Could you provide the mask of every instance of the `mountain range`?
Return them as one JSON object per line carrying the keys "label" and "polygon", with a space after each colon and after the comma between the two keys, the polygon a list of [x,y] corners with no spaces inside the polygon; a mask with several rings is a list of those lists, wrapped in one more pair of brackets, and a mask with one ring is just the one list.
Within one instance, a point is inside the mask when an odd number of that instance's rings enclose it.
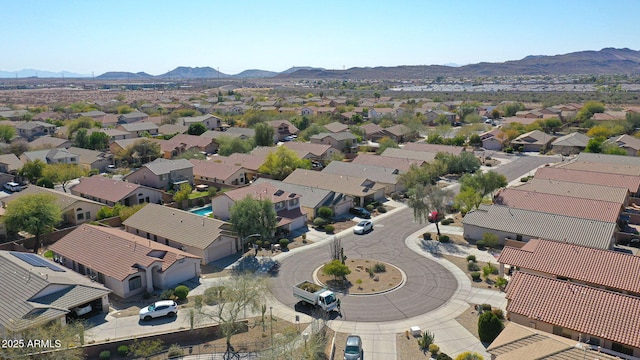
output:
{"label": "mountain range", "polygon": [[[454,64],[440,65],[420,65],[384,67],[356,67],[343,70],[330,70],[314,67],[293,67],[282,72],[277,72],[255,69],[247,70],[235,75],[224,74],[211,67],[179,67],[164,74],[154,76],[144,72],[135,73],[114,71],[102,74],[94,78],[99,80],[158,79],[259,79],[264,78],[293,79],[411,79],[443,77],[473,77],[535,75],[574,75],[583,74],[587,75],[640,74],[640,52],[626,48],[605,48],[598,51],[583,51],[551,56],[541,55],[529,55],[522,59],[497,63],[484,62],[462,66]],[[0,78],[22,78],[27,77],[50,78],[85,78],[93,76],[68,72],[52,72],[28,69],[15,72],[0,71]]]}

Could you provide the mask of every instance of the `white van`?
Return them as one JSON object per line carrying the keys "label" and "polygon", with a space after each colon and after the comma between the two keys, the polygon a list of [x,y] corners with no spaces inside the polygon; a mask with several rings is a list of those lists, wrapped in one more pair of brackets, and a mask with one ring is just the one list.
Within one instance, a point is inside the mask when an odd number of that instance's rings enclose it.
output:
{"label": "white van", "polygon": [[15,182],[9,182],[4,184],[4,188],[9,191],[12,192],[18,192],[22,190],[23,188],[21,185]]}

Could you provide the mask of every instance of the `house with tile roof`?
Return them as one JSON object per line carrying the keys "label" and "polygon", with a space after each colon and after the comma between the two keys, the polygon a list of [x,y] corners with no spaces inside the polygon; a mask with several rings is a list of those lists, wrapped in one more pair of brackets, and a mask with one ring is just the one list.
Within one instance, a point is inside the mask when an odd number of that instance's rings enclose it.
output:
{"label": "house with tile roof", "polygon": [[559,168],[575,170],[597,172],[601,172],[621,175],[640,176],[640,166],[636,165],[627,165],[611,163],[579,161],[568,161],[555,166]]}
{"label": "house with tile roof", "polygon": [[214,115],[210,114],[205,115],[192,117],[183,117],[178,119],[177,122],[179,124],[188,127],[192,124],[199,123],[203,124],[209,130],[222,130],[222,119]]}
{"label": "house with tile roof", "polygon": [[596,185],[618,187],[626,188],[630,191],[630,196],[635,197],[640,193],[640,176],[622,175],[609,173],[580,170],[574,170],[562,167],[556,167],[551,166],[547,167],[542,167],[536,170],[534,178],[539,179],[546,179],[567,182],[590,184]]}
{"label": "house with tile roof", "polygon": [[627,188],[608,186],[569,182],[538,178],[534,178],[525,183],[512,188],[524,191],[545,193],[573,197],[604,201],[608,201],[623,204],[624,207],[628,204],[630,194]]}
{"label": "house with tile roof", "polygon": [[199,277],[201,258],[175,248],[132,234],[120,229],[93,225],[83,224],[48,247],[57,256],[61,259],[61,264],[81,274],[94,274],[97,281],[103,284],[117,295],[125,299],[144,292],[152,293],[156,289],[165,289],[173,287],[191,279]]}
{"label": "house with tile roof", "polygon": [[109,150],[112,154],[116,154],[121,151],[129,147],[134,146],[137,142],[144,141],[150,141],[156,143],[161,144],[166,141],[161,139],[155,138],[144,138],[132,137],[127,139],[116,140],[112,141],[109,145]]}
{"label": "house with tile roof", "polygon": [[565,156],[577,154],[583,151],[586,147],[590,138],[582,133],[575,132],[556,138],[551,144],[552,151],[556,154],[561,154]]}
{"label": "house with tile roof", "polygon": [[277,218],[277,228],[276,232],[291,232],[306,226],[307,216],[301,211],[300,204],[301,195],[282,190],[269,183],[259,183],[225,192],[213,198],[211,202],[215,217],[227,221],[230,217],[230,210],[236,202],[245,199],[247,196],[257,200],[269,200],[273,203]]}
{"label": "house with tile roof", "polygon": [[349,127],[345,124],[343,124],[339,122],[332,122],[323,126],[329,132],[336,133],[349,131]]}
{"label": "house with tile roof", "polygon": [[296,169],[282,182],[329,190],[353,197],[355,206],[363,206],[368,203],[375,201],[384,201],[385,197],[384,195],[385,185],[378,184],[370,179],[356,176],[350,176],[340,175],[303,169]]}
{"label": "house with tile roof", "polygon": [[140,137],[147,133],[153,136],[158,134],[158,127],[155,123],[146,121],[139,121],[139,122],[119,124],[116,129],[128,132],[135,137]]}
{"label": "house with tile roof", "polygon": [[56,132],[56,125],[40,121],[28,121],[18,124],[16,128],[18,136],[22,137],[28,140],[31,140],[39,136],[52,135]]}
{"label": "house with tile roof", "polygon": [[626,134],[624,134],[619,136],[613,137],[605,141],[605,144],[609,144],[617,147],[626,151],[628,156],[637,157],[640,151],[640,139],[634,137]]}
{"label": "house with tile roof", "polygon": [[169,160],[160,158],[145,164],[140,168],[129,174],[123,178],[127,181],[135,184],[139,184],[157,189],[166,190],[176,187],[183,183],[194,184],[193,169],[193,164],[185,159]]}
{"label": "house with tile roof", "polygon": [[101,203],[111,207],[119,203],[126,206],[131,206],[144,203],[160,203],[162,199],[162,192],[156,189],[128,182],[116,180],[103,176],[95,175],[93,176],[80,178],[78,183],[70,189],[71,194],[87,199]]}
{"label": "house with tile roof", "polygon": [[480,240],[486,232],[498,236],[500,244],[504,244],[506,240],[512,240],[526,242],[531,239],[540,238],[567,242],[600,249],[610,249],[615,242],[615,233],[618,228],[616,223],[605,222],[536,211],[508,207],[494,204],[495,205],[482,205],[477,209],[470,212],[463,218],[463,235],[466,240]]}
{"label": "house with tile roof", "polygon": [[372,123],[367,123],[365,124],[360,126],[360,130],[364,133],[364,139],[369,140],[378,139],[383,137],[382,133],[384,129],[380,126],[378,124]]}
{"label": "house with tile roof", "polygon": [[369,165],[383,167],[388,169],[392,169],[397,170],[401,174],[407,172],[411,167],[411,165],[420,166],[424,165],[426,163],[425,161],[409,159],[397,158],[371,154],[360,154],[351,161],[352,164]]}
{"label": "house with tile roof", "polygon": [[402,148],[390,148],[392,147],[386,149],[380,156],[387,157],[405,159],[421,161],[427,163],[432,162],[436,158],[437,153],[432,152],[428,152],[417,150],[410,150]]}
{"label": "house with tile roof", "polygon": [[4,208],[11,206],[12,201],[24,195],[44,193],[53,195],[56,200],[55,202],[62,211],[62,225],[77,225],[86,222],[95,221],[98,212],[104,205],[94,201],[80,197],[75,195],[33,185],[32,185],[19,192],[11,194],[11,195],[2,199],[2,203]]}
{"label": "house with tile roof", "polygon": [[621,213],[624,209],[623,204],[614,202],[573,197],[561,195],[519,190],[517,188],[507,188],[499,190],[494,196],[493,201],[496,204],[516,208],[543,212],[614,223],[618,221]]}
{"label": "house with tile roof", "polygon": [[377,141],[385,137],[392,139],[396,142],[401,143],[412,140],[417,136],[416,132],[412,130],[408,127],[402,124],[398,124],[387,128],[384,128],[379,132],[371,136],[371,140]]}
{"label": "house with tile roof", "polygon": [[535,130],[530,132],[522,134],[511,141],[511,145],[516,149],[522,147],[524,152],[542,152],[549,149],[551,142],[556,138],[553,136],[545,133],[539,130]]}
{"label": "house with tile roof", "polygon": [[47,164],[57,164],[61,163],[70,164],[79,164],[79,155],[72,153],[67,149],[53,148],[54,149],[49,149],[30,151],[25,152],[20,156],[20,160],[24,163],[32,161],[39,160]]}
{"label": "house with tile roof", "polygon": [[263,178],[259,178],[254,181],[254,184],[269,183],[279,189],[292,193],[300,194],[300,204],[302,212],[306,214],[308,219],[313,219],[318,216],[318,211],[320,207],[329,207],[333,212],[335,216],[339,216],[347,214],[353,205],[353,198],[349,196],[329,190],[294,184],[287,183],[273,179]]}
{"label": "house with tile roof", "polygon": [[193,165],[194,180],[196,184],[203,184],[215,187],[219,189],[224,188],[235,188],[235,187],[248,185],[251,178],[254,173],[251,171],[241,166],[222,162],[218,162],[214,160],[203,160],[191,159],[190,161]]}
{"label": "house with tile roof", "polygon": [[109,306],[108,295],[112,292],[99,283],[89,278],[66,269],[57,263],[36,254],[4,251],[0,251],[0,304],[0,333],[6,335],[12,333],[19,333],[32,327],[49,323],[66,324],[66,318],[75,307],[83,307],[90,304],[94,312],[109,312]]}
{"label": "house with tile roof", "polygon": [[347,162],[336,161],[332,161],[321,171],[324,173],[328,173],[338,175],[353,176],[370,179],[376,183],[385,186],[385,194],[390,194],[394,192],[403,192],[407,190],[399,175],[400,173],[398,169],[369,165],[356,164]]}
{"label": "house with tile roof", "polygon": [[73,143],[71,140],[48,135],[44,136],[38,137],[28,143],[29,148],[34,150],[39,149],[62,148],[66,148],[70,147]]}
{"label": "house with tile roof", "polygon": [[23,163],[13,152],[8,154],[4,154],[0,155],[0,173],[14,173],[18,170],[23,167]]}
{"label": "house with tile roof", "polygon": [[344,153],[349,153],[354,152],[357,148],[357,139],[354,135],[349,132],[330,133],[325,132],[317,134],[310,136],[310,142],[316,144],[323,144],[332,146],[335,149]]}
{"label": "house with tile roof", "polygon": [[640,356],[640,334],[637,330],[640,326],[640,298],[603,289],[518,271],[512,278],[506,290],[507,306],[507,318],[512,322],[575,340],[584,341],[604,349],[623,355]]}
{"label": "house with tile roof", "polygon": [[505,246],[498,259],[502,275],[506,266],[521,271],[551,278],[558,278],[585,285],[602,288],[621,293],[640,297],[640,257],[634,255],[616,251],[592,248],[563,242],[540,239],[532,239],[520,248]]}
{"label": "house with tile roof", "polygon": [[443,152],[458,156],[462,153],[466,151],[465,147],[461,146],[442,145],[438,144],[418,143],[412,142],[404,145],[403,149],[407,150],[427,152],[436,154],[439,152]]}
{"label": "house with tile roof", "polygon": [[98,170],[99,172],[103,172],[106,170],[107,166],[113,163],[113,154],[101,151],[87,149],[76,147],[70,147],[66,150],[73,154],[78,155],[78,164],[83,167],[89,170],[94,169]]}
{"label": "house with tile roof", "polygon": [[581,162],[600,163],[620,165],[640,166],[640,157],[633,157],[618,155],[612,155],[596,153],[587,153],[583,152],[576,156],[573,162]]}
{"label": "house with tile roof", "polygon": [[118,116],[118,123],[121,124],[131,124],[137,122],[142,122],[149,118],[148,114],[142,112],[136,111],[134,111],[126,114],[122,114]]}
{"label": "house with tile roof", "polygon": [[158,132],[159,134],[164,135],[185,134],[188,130],[188,126],[181,125],[177,124],[164,124],[159,127]]}
{"label": "house with tile roof", "polygon": [[202,264],[206,264],[236,253],[243,248],[239,238],[234,233],[230,223],[216,219],[156,204],[149,204],[123,222],[124,228],[128,232],[183,251],[198,256]]}
{"label": "house with tile roof", "polygon": [[295,141],[293,142],[286,142],[281,145],[295,151],[301,159],[306,159],[320,161],[330,161],[339,151],[334,148],[330,145],[310,143],[307,143]]}
{"label": "house with tile roof", "polygon": [[296,135],[299,133],[299,129],[287,120],[275,120],[273,121],[267,121],[266,124],[270,126],[274,129],[274,142],[284,141],[286,137],[292,135]]}
{"label": "house with tile roof", "polygon": [[191,150],[207,153],[213,153],[217,151],[218,145],[213,139],[205,137],[185,134],[178,134],[167,140],[163,141],[160,145],[161,150],[165,159],[170,159]]}
{"label": "house with tile roof", "polygon": [[494,128],[489,131],[484,132],[479,135],[482,142],[482,148],[493,151],[501,151],[507,141],[507,136],[505,132],[498,128]]}
{"label": "house with tile roof", "polygon": [[109,137],[109,138],[112,142],[113,141],[117,140],[130,139],[135,137],[130,133],[126,131],[110,128],[105,128],[98,131],[104,133]]}

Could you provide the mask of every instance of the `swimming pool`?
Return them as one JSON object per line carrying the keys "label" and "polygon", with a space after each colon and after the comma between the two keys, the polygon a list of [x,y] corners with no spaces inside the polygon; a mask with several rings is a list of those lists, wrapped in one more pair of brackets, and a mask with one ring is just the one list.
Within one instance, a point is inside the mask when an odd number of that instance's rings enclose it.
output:
{"label": "swimming pool", "polygon": [[207,205],[207,206],[190,210],[189,212],[202,216],[208,216],[213,212],[212,210],[212,206],[211,204]]}

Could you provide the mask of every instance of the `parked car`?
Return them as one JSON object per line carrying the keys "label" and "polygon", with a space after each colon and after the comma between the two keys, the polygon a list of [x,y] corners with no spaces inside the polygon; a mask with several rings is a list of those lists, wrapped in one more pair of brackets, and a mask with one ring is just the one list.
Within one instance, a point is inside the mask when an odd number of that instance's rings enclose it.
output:
{"label": "parked car", "polygon": [[348,335],[344,352],[344,360],[363,360],[363,354],[362,341],[360,337],[356,335]]}
{"label": "parked car", "polygon": [[153,318],[167,316],[171,317],[177,314],[178,310],[177,305],[173,300],[162,300],[164,301],[159,301],[149,306],[142,308],[139,312],[139,316],[141,320],[150,320]]}
{"label": "parked car", "polygon": [[350,213],[359,217],[367,219],[371,218],[371,216],[370,212],[365,209],[361,207],[354,207],[350,209]]}
{"label": "parked car", "polygon": [[80,316],[85,315],[89,313],[93,310],[91,304],[86,304],[85,306],[81,306],[74,308],[73,307],[73,312],[76,316]]}
{"label": "parked car", "polygon": [[373,228],[373,223],[369,220],[362,220],[353,228],[354,234],[364,234],[367,232],[371,231]]}
{"label": "parked car", "polygon": [[8,182],[3,185],[4,189],[9,191],[12,192],[18,192],[22,190],[23,190],[23,186],[15,182]]}

